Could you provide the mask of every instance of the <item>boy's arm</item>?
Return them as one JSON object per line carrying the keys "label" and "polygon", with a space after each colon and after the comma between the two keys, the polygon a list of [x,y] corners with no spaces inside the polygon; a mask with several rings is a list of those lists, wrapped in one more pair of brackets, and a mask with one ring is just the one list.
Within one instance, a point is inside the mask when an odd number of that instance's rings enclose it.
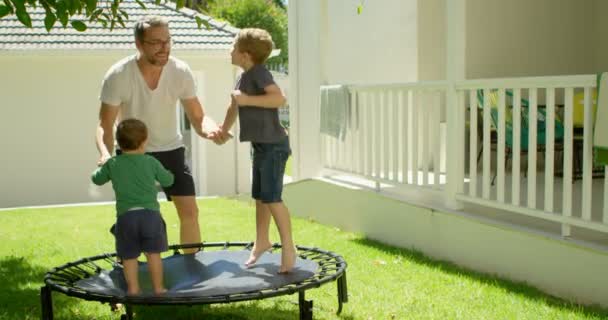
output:
{"label": "boy's arm", "polygon": [[154,158],[151,159],[153,159],[155,163],[157,168],[156,173],[156,178],[162,187],[168,187],[174,184],[174,177],[173,173],[172,173],[166,169],[164,167],[159,161]]}
{"label": "boy's arm", "polygon": [[106,183],[110,180],[109,171],[107,167],[107,161],[104,165],[96,169],[93,173],[91,177],[92,182],[95,184],[100,186]]}
{"label": "boy's arm", "polygon": [[223,134],[227,134],[234,124],[236,120],[238,113],[238,107],[234,97],[231,96],[231,101],[227,109],[226,114],[224,121],[221,125],[221,130]]}
{"label": "boy's arm", "polygon": [[234,99],[238,105],[247,106],[252,106],[264,108],[279,108],[285,105],[286,99],[281,90],[280,87],[273,83],[264,87],[265,94],[261,95],[247,95],[238,90],[233,91],[232,95]]}

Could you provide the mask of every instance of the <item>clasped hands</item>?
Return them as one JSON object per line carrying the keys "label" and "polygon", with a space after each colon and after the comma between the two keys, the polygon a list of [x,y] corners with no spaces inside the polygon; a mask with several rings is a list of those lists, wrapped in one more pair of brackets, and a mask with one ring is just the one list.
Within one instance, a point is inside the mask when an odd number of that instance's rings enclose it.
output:
{"label": "clasped hands", "polygon": [[[221,145],[225,143],[232,138],[232,134],[229,132],[228,128],[224,129],[224,125],[220,124],[217,129],[212,131],[207,134],[207,138],[211,140],[216,144]],[[240,105],[246,105],[246,100],[249,96],[238,90],[234,90],[231,94],[231,107],[237,107]]]}

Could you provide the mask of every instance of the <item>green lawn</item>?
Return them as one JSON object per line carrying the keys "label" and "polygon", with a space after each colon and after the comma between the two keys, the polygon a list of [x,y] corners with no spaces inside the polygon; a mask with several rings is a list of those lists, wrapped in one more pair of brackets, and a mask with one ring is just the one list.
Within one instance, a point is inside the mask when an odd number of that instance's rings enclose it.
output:
{"label": "green lawn", "polygon": [[[314,319],[552,319],[608,319],[608,310],[579,306],[544,294],[528,286],[465,270],[451,264],[432,260],[416,252],[383,245],[353,233],[345,232],[304,219],[293,218],[295,242],[305,246],[315,246],[341,254],[347,262],[349,301],[340,317],[335,315],[337,303],[335,282],[307,292],[307,298],[314,300]],[[0,211],[0,277],[3,286],[0,292],[0,319],[40,319],[39,289],[47,269],[82,257],[113,251],[113,240],[107,228],[113,223],[114,211],[112,205]],[[140,307],[135,309],[137,319],[298,319],[297,294],[259,301],[207,306],[179,307]],[[199,202],[201,210],[201,223],[204,241],[248,241],[254,238],[254,210],[250,203],[228,199],[207,199]],[[119,315],[111,312],[108,306],[93,302],[88,302],[54,293],[55,319],[119,319]],[[162,203],[162,210],[167,222],[170,242],[175,243],[179,237],[176,213],[170,203]],[[272,240],[279,239],[275,231]]]}

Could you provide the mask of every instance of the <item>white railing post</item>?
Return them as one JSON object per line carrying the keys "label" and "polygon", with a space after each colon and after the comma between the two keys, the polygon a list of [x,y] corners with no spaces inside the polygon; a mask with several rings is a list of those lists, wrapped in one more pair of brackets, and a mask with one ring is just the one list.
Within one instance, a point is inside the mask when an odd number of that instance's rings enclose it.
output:
{"label": "white railing post", "polygon": [[447,134],[446,143],[447,151],[446,153],[449,160],[446,164],[447,177],[446,186],[446,205],[450,208],[455,210],[462,209],[462,203],[456,200],[456,195],[463,192],[464,176],[464,155],[465,139],[464,126],[465,104],[464,95],[462,92],[458,93],[455,88],[452,82],[448,87],[446,94],[447,100]]}

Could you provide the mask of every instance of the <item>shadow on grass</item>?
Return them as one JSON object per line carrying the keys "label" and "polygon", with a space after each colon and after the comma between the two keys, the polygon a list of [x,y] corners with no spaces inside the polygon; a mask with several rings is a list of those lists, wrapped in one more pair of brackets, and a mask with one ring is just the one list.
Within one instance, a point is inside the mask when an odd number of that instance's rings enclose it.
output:
{"label": "shadow on grass", "polygon": [[272,320],[299,319],[299,308],[297,304],[284,299],[279,300],[273,299],[268,299],[262,306],[262,302],[239,302],[227,304],[202,305],[184,306],[138,306],[134,307],[135,318],[156,320],[157,319],[173,319],[177,320],[182,319],[231,320],[255,320],[259,319]]}
{"label": "shadow on grass", "polygon": [[393,254],[418,264],[427,266],[434,269],[447,273],[456,275],[465,276],[480,283],[499,287],[514,293],[524,296],[529,299],[542,301],[550,306],[582,313],[586,316],[591,316],[603,318],[608,317],[608,310],[596,305],[588,306],[578,304],[552,296],[534,287],[522,282],[516,282],[499,278],[499,277],[467,269],[450,262],[432,259],[426,256],[422,253],[416,250],[400,248],[384,244],[378,241],[364,238],[358,238],[351,241],[357,244],[372,248],[377,249],[385,253]]}
{"label": "shadow on grass", "polygon": [[47,268],[30,264],[28,260],[22,257],[14,256],[10,256],[0,258],[0,276],[2,288],[0,291],[0,304],[2,307],[0,313],[0,318],[5,319],[20,319],[31,318],[35,319],[40,318],[41,314],[40,307],[40,288],[43,284],[44,275],[47,271]]}

